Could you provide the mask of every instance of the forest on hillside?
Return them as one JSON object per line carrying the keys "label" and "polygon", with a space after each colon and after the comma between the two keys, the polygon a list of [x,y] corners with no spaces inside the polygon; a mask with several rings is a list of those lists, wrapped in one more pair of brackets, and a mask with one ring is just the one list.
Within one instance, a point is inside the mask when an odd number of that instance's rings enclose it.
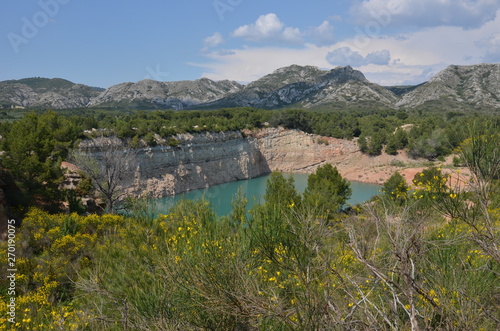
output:
{"label": "forest on hillside", "polygon": [[[15,267],[15,293],[10,292],[12,279],[7,268],[0,269],[0,330],[372,330],[497,330],[500,326],[500,155],[498,117],[493,115],[456,113],[424,114],[393,111],[334,113],[293,110],[271,111],[244,108],[197,112],[152,111],[110,115],[105,113],[75,114],[60,112],[28,113],[19,120],[1,122],[0,127],[4,190],[16,224],[9,224],[8,240],[0,242],[0,265]],[[245,207],[248,198],[241,193],[233,197],[231,214],[218,217],[207,201],[181,201],[165,215],[156,215],[154,202],[146,198],[128,200],[126,214],[90,214],[79,208],[78,197],[89,192],[93,184],[90,179],[75,190],[62,192],[59,188],[63,175],[60,165],[83,139],[102,136],[117,137],[130,146],[141,147],[165,144],[175,145],[175,134],[184,132],[221,131],[255,129],[267,126],[280,126],[337,138],[356,139],[367,154],[376,155],[385,151],[436,160],[451,153],[456,154],[454,175],[445,174],[440,166],[427,168],[416,175],[411,188],[397,172],[386,182],[380,194],[365,204],[346,209],[346,201],[351,193],[349,184],[332,165],[326,164],[309,176],[307,188],[303,194],[296,192],[292,179],[278,172],[272,173],[267,183],[264,201],[247,211]],[[67,201],[73,212],[60,213],[60,201]],[[15,324],[8,318],[13,297],[15,302]],[[468,169],[470,176],[464,176],[460,170]]]}

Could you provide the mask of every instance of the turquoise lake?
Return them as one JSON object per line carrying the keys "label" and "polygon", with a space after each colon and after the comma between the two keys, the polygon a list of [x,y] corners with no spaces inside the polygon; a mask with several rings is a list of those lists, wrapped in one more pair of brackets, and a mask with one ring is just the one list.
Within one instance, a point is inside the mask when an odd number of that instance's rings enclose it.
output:
{"label": "turquoise lake", "polygon": [[[263,197],[265,192],[268,175],[255,178],[216,185],[203,189],[195,190],[179,194],[175,196],[162,198],[156,201],[156,206],[158,213],[165,214],[178,201],[182,199],[195,200],[200,200],[204,197],[213,205],[214,209],[218,215],[228,215],[231,210],[231,202],[240,187],[248,200],[247,210],[255,204],[263,201]],[[361,182],[351,182],[352,195],[348,202],[349,204],[353,205],[367,201],[372,197],[378,194],[381,187],[380,185],[360,183]],[[295,182],[295,186],[298,192],[303,193],[307,185],[308,174],[289,174],[288,176],[293,176]]]}

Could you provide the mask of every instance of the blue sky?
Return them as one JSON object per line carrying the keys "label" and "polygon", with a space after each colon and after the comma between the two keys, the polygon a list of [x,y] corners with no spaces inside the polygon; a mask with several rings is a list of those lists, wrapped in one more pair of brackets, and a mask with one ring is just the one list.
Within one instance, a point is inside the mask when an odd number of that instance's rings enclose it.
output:
{"label": "blue sky", "polygon": [[319,0],[295,2],[279,0],[147,0],[143,1],[121,0],[98,1],[94,0],[3,0],[0,5],[0,80],[17,79],[28,77],[58,77],[93,86],[106,87],[126,81],[134,82],[147,78],[164,81],[191,80],[206,77],[216,80],[227,79],[243,82],[250,82],[281,67],[293,64],[317,66],[326,69],[349,65],[362,71],[371,81],[386,85],[413,84],[425,81],[450,64],[468,64],[500,62],[500,0]]}

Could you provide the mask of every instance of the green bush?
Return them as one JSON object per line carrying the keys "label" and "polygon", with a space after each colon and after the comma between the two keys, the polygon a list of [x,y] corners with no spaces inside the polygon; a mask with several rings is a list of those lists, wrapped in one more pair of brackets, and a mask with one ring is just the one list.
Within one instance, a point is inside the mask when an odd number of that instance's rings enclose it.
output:
{"label": "green bush", "polygon": [[167,143],[168,146],[173,147],[178,147],[178,146],[180,143],[181,142],[173,137],[169,137]]}
{"label": "green bush", "polygon": [[384,183],[382,191],[386,197],[390,199],[398,202],[403,203],[407,200],[408,196],[409,187],[405,178],[398,172],[396,172]]}

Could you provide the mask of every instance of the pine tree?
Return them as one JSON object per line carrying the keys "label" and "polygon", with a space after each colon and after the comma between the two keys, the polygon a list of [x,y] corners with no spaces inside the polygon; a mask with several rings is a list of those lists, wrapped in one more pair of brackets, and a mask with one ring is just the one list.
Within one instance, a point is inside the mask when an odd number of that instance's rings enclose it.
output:
{"label": "pine tree", "polygon": [[333,214],[344,207],[352,192],[350,187],[350,183],[341,176],[336,167],[334,167],[330,164],[327,164],[318,168],[315,173],[310,175],[308,179],[308,185],[304,193],[304,201],[308,206],[317,210],[321,213],[325,213],[329,219]]}

